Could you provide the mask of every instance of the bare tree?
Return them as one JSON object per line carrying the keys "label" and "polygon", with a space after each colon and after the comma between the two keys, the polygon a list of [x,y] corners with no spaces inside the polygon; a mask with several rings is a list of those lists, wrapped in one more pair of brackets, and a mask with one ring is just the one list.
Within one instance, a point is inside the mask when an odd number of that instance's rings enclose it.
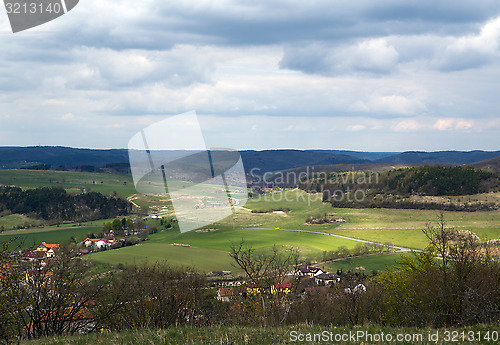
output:
{"label": "bare tree", "polygon": [[[19,335],[26,338],[33,338],[63,334],[71,334],[87,332],[95,330],[102,321],[94,311],[97,307],[96,300],[104,291],[110,280],[105,275],[97,277],[92,274],[88,262],[60,253],[56,258],[52,259],[43,266],[39,263],[30,264],[27,268],[22,284],[16,299],[17,303],[24,303],[25,307],[17,315],[17,320]],[[107,305],[111,310],[113,305]]]}
{"label": "bare tree", "polygon": [[293,248],[282,250],[275,245],[270,251],[257,251],[253,248],[245,245],[243,240],[237,245],[231,245],[230,256],[234,259],[236,265],[244,271],[247,277],[252,284],[252,288],[247,294],[247,298],[253,308],[260,317],[263,326],[283,324],[290,310],[291,301],[290,298],[291,291],[283,288],[287,275],[292,283],[292,289],[295,281],[299,263],[299,255],[297,250]]}

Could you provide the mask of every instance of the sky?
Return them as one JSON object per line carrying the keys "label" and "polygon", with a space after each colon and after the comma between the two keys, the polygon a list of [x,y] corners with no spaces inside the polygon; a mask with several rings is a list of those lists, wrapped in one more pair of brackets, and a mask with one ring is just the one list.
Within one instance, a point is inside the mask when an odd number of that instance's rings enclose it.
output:
{"label": "sky", "polygon": [[96,148],[126,148],[129,140],[141,129],[171,116],[193,110],[197,112],[204,137],[210,147],[245,149],[293,148],[300,149],[344,149],[370,151],[500,150],[500,0],[469,1],[385,0],[336,1],[332,0],[256,0],[234,1],[206,0],[174,1],[156,0],[82,0],[73,10],[49,23],[13,35],[5,9],[0,6],[0,146],[55,145]]}

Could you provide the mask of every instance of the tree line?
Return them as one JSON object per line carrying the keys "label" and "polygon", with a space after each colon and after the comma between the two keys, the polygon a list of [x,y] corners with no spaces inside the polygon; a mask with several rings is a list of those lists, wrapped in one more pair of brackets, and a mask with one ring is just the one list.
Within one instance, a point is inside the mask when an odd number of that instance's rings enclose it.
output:
{"label": "tree line", "polygon": [[324,202],[330,202],[334,207],[347,208],[387,208],[410,209],[427,209],[447,211],[485,211],[498,209],[499,205],[493,202],[473,202],[469,203],[449,202],[430,202],[426,200],[408,200],[412,196],[450,196],[471,195],[500,190],[500,174],[493,172],[465,167],[420,166],[422,167],[403,168],[386,171],[379,174],[368,172],[343,172],[317,173],[301,181],[298,187],[309,193],[322,193]]}
{"label": "tree line", "polygon": [[379,184],[379,188],[388,192],[393,192],[401,195],[418,194],[434,196],[447,196],[470,195],[489,191],[493,188],[498,188],[500,180],[498,174],[489,171],[481,170],[477,170],[471,167],[451,167],[429,166],[422,166],[403,169],[391,170],[387,172]]}
{"label": "tree line", "polygon": [[129,202],[123,199],[113,196],[106,196],[100,193],[94,192],[90,192],[73,195],[66,192],[63,188],[49,187],[42,187],[24,190],[18,187],[5,187],[0,187],[0,212],[8,212],[27,215],[46,220],[67,221],[86,221],[107,218],[112,218],[117,216],[126,215],[130,212],[131,206]]}
{"label": "tree line", "polygon": [[299,188],[309,192],[322,192],[327,190],[334,191],[338,190],[343,191],[369,190],[374,194],[394,194],[403,196],[416,195],[441,196],[449,196],[470,195],[499,190],[500,186],[500,177],[498,173],[482,170],[477,170],[471,167],[456,167],[422,166],[421,167],[403,168],[389,170],[379,174],[367,172],[348,172],[318,173],[300,181]]}

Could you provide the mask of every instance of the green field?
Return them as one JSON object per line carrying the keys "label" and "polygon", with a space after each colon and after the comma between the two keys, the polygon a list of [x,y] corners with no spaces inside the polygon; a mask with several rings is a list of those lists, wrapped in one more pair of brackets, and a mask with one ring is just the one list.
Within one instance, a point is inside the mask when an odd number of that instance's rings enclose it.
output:
{"label": "green field", "polygon": [[[438,212],[425,210],[360,209],[334,209],[317,198],[308,201],[303,191],[292,190],[281,193],[287,193],[287,200],[276,193],[275,200],[256,199],[248,201],[242,210],[233,217],[229,217],[206,228],[217,231],[205,232],[195,231],[182,234],[171,230],[150,236],[150,240],[139,249],[126,248],[91,255],[92,258],[102,262],[114,263],[164,259],[176,264],[186,263],[204,270],[215,270],[217,266],[211,266],[213,262],[225,267],[230,265],[229,255],[219,255],[229,250],[231,243],[237,243],[243,239],[254,248],[268,248],[275,244],[298,248],[303,256],[319,260],[323,251],[335,249],[340,246],[354,247],[357,242],[317,234],[299,233],[269,230],[259,230],[246,228],[271,228],[313,230],[382,243],[390,242],[396,245],[410,248],[421,249],[427,245],[427,240],[421,230],[428,224],[437,220]],[[449,226],[459,229],[470,229],[475,232],[483,239],[500,238],[500,211],[492,212],[444,212]],[[386,263],[390,265],[400,256],[397,254],[346,260],[332,267],[348,268],[354,265],[364,267],[368,270],[383,269]],[[343,224],[308,225],[304,222],[307,216],[328,212],[344,218],[348,221]],[[289,208],[287,213],[252,213],[251,210],[274,209]],[[171,246],[173,242],[193,245],[190,249]],[[210,262],[204,260],[212,254]]]}
{"label": "green field", "polygon": [[[98,192],[107,195],[114,193],[121,197],[129,197],[136,193],[131,175],[99,173],[67,172],[68,171],[37,171],[20,169],[18,170],[0,170],[0,185],[13,186],[24,188],[51,187],[60,187],[65,189],[69,193],[81,192],[82,189]],[[32,225],[46,225],[45,221],[30,218],[24,215],[9,215],[5,216],[0,216],[0,225],[4,230],[15,229],[20,226],[25,227]]]}
{"label": "green field", "polygon": [[411,253],[391,253],[393,254],[373,255],[363,257],[359,257],[343,259],[332,262],[327,263],[318,265],[318,267],[323,268],[331,272],[335,272],[339,269],[341,269],[345,272],[346,271],[353,271],[358,272],[363,271],[367,274],[369,274],[374,270],[381,271],[396,264],[395,260],[396,261],[400,259],[402,254],[405,255],[411,255]]}
{"label": "green field", "polygon": [[4,230],[7,229],[14,229],[18,227],[18,226],[29,227],[42,225],[44,223],[42,220],[30,218],[24,215],[16,214],[12,214],[4,216],[0,216],[0,226],[2,226]]}
{"label": "green field", "polygon": [[51,186],[56,187],[61,187],[71,191],[75,191],[84,188],[88,191],[95,191],[107,195],[115,191],[118,196],[127,197],[136,193],[131,175],[112,174],[102,173],[90,173],[46,170],[48,171],[20,170],[14,169],[12,170],[0,170],[0,185],[10,185],[25,188],[47,187]]}
{"label": "green field", "polygon": [[15,239],[11,245],[11,248],[15,248],[19,246],[20,249],[24,249],[36,247],[42,243],[40,242],[64,244],[69,241],[72,236],[78,241],[82,241],[86,238],[88,233],[97,233],[101,232],[101,226],[78,226],[62,226],[56,230],[49,230],[54,228],[32,230],[29,232],[21,230],[17,231],[11,231],[6,234],[0,235],[0,243],[6,242],[11,239]]}
{"label": "green field", "polygon": [[[241,230],[221,230],[206,233],[188,232],[183,234],[173,231],[166,231],[156,234],[150,235],[148,241],[137,246],[102,252],[90,255],[89,257],[99,262],[117,264],[141,263],[145,261],[151,261],[166,260],[170,263],[178,265],[189,265],[203,271],[222,270],[234,270],[231,259],[228,254],[231,244],[238,244],[242,239],[254,248],[264,250],[274,245],[298,248],[302,255],[319,257],[323,251],[334,249],[342,245],[352,249],[357,242],[316,234],[311,234],[265,230]],[[172,245],[174,243],[187,244],[193,247],[180,247]]]}

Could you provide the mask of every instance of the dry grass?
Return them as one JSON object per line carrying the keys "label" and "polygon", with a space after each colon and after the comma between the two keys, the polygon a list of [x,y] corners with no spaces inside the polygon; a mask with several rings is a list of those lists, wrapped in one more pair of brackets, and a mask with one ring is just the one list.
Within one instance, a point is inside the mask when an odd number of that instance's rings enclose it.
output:
{"label": "dry grass", "polygon": [[[61,345],[82,345],[86,344],[105,345],[165,345],[176,344],[189,345],[193,344],[222,345],[250,344],[254,345],[265,344],[333,344],[424,344],[443,345],[451,343],[458,344],[494,344],[498,341],[492,341],[491,335],[497,334],[500,328],[498,324],[495,325],[484,325],[455,329],[443,329],[437,330],[431,329],[397,328],[374,326],[335,326],[325,327],[301,325],[290,327],[268,328],[232,327],[187,327],[171,328],[160,330],[146,330],[130,331],[119,333],[103,333],[78,336],[55,337],[22,342],[21,344],[42,345],[56,344]],[[318,337],[315,341],[297,341],[299,333],[306,337],[308,333],[313,338],[315,334],[331,337],[347,334],[361,335],[354,341],[328,341],[322,340]],[[392,341],[369,341],[369,337],[374,337],[383,333],[387,336],[389,334],[394,337]],[[394,341],[398,334],[421,337],[422,341],[417,340],[405,341]],[[471,335],[477,338],[480,334],[484,338],[486,334],[490,334],[490,340],[472,341]],[[439,334],[438,341],[429,341],[429,334]],[[450,335],[450,339],[446,341],[446,335]],[[455,333],[455,341],[451,341]]]}

